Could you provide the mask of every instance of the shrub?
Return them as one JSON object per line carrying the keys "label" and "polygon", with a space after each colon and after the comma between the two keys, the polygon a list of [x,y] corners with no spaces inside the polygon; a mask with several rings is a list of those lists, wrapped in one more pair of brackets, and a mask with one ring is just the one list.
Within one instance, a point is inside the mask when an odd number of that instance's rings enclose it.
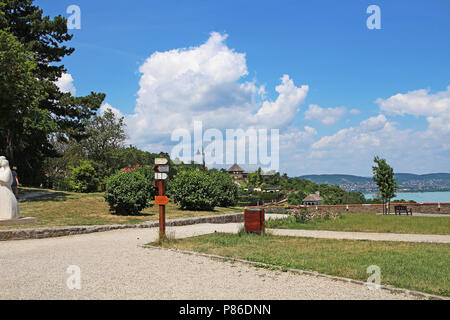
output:
{"label": "shrub", "polygon": [[154,178],[155,174],[153,168],[145,166],[144,166],[135,170],[135,172],[139,173],[144,176],[149,185],[149,190],[151,194],[152,199],[158,194],[158,190],[157,189],[154,185]]}
{"label": "shrub", "polygon": [[223,172],[216,170],[212,170],[208,172],[208,173],[213,180],[214,180],[215,184],[218,189],[217,201],[217,205],[221,207],[227,207],[236,205],[237,201],[239,188],[238,186],[227,172]]}
{"label": "shrub", "polygon": [[110,207],[110,211],[122,215],[138,215],[143,209],[147,208],[152,197],[151,190],[151,186],[148,180],[143,174],[137,171],[133,171],[131,172],[120,172],[107,179],[106,186],[106,192],[104,196],[106,201]]}
{"label": "shrub", "polygon": [[72,171],[70,181],[71,189],[76,192],[86,193],[91,192],[95,192],[97,189],[99,181],[97,177],[96,171],[91,162],[83,159],[78,167],[72,168]]}
{"label": "shrub", "polygon": [[73,190],[73,186],[70,178],[60,177],[58,177],[54,179],[52,186],[53,189],[60,191],[71,191]]}
{"label": "shrub", "polygon": [[323,221],[332,219],[335,220],[339,218],[340,217],[339,213],[325,210],[324,211],[318,210],[309,210],[305,208],[301,208],[303,209],[294,209],[291,214],[295,219],[296,222],[304,224],[305,223],[317,221]]}
{"label": "shrub", "polygon": [[175,203],[179,205],[182,210],[213,210],[218,204],[219,194],[219,190],[215,183],[215,180],[207,174],[196,170],[184,170],[179,172],[170,183],[170,194]]}

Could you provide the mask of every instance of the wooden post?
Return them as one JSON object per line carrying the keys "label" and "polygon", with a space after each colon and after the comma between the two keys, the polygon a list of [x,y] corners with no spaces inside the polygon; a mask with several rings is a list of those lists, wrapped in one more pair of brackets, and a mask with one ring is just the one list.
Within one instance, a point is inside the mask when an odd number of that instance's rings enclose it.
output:
{"label": "wooden post", "polygon": [[[159,228],[160,238],[166,237],[165,236],[165,205],[159,205]],[[159,196],[164,196],[165,194],[165,181],[163,180],[158,180],[158,186]]]}

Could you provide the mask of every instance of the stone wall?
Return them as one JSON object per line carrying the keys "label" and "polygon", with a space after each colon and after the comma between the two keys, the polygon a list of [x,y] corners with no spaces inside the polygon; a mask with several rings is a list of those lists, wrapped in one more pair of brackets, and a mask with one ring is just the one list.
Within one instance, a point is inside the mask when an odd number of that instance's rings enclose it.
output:
{"label": "stone wall", "polygon": [[[307,206],[299,206],[277,207],[273,207],[265,208],[275,211],[283,211],[288,209],[299,208],[307,208],[321,210],[330,210],[342,212],[355,213],[382,213],[383,211],[382,204],[352,204],[350,205],[329,205]],[[411,208],[413,213],[436,214],[450,214],[450,203],[403,203],[400,205],[405,205],[409,208]],[[394,206],[400,203],[391,203],[390,212],[394,212]]]}

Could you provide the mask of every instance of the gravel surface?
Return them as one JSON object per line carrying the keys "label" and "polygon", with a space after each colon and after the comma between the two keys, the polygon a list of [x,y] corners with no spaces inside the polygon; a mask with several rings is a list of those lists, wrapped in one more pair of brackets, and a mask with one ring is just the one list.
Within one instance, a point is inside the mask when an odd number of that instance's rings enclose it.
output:
{"label": "gravel surface", "polygon": [[[448,217],[446,218],[450,217],[450,214],[441,214],[435,213],[437,214],[431,213],[413,213],[413,215],[412,216],[410,215],[407,217]],[[390,212],[389,216],[396,216],[395,214],[391,213]],[[385,215],[382,213],[377,213],[377,215]],[[404,213],[402,216],[406,216]]]}
{"label": "gravel surface", "polygon": [[281,229],[269,229],[266,231],[274,235],[284,236],[305,237],[335,239],[363,240],[382,241],[420,242],[441,243],[450,243],[450,236],[444,235],[411,234],[381,233],[357,232],[326,231],[314,230],[303,230]]}
{"label": "gravel surface", "polygon": [[[13,241],[0,243],[0,299],[253,299],[257,300],[266,299],[413,299],[414,297],[401,294],[394,294],[384,290],[371,290],[364,286],[311,276],[294,274],[255,268],[245,264],[216,261],[206,257],[187,255],[171,251],[145,248],[140,246],[156,239],[158,229],[126,229],[109,232],[36,240]],[[204,224],[191,226],[168,228],[168,233],[180,237],[209,233],[215,230],[222,232],[236,232],[242,224],[211,225]],[[79,266],[81,271],[81,290],[68,290],[66,283],[69,275],[66,271],[70,265]]]}

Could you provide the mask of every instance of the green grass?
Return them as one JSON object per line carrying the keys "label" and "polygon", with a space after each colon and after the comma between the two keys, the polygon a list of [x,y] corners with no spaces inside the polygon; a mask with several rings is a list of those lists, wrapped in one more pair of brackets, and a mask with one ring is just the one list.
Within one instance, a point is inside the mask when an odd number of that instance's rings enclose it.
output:
{"label": "green grass", "polygon": [[[0,230],[11,229],[20,229],[41,227],[64,226],[78,226],[95,225],[118,224],[136,224],[151,220],[159,220],[159,206],[152,206],[146,209],[139,215],[132,216],[116,215],[110,213],[108,204],[105,201],[102,193],[82,194],[67,192],[53,192],[49,190],[24,188],[20,190],[22,197],[26,192],[48,191],[47,194],[19,203],[20,213],[22,217],[34,217],[38,219],[37,223],[33,224],[18,226],[0,226]],[[174,203],[169,203],[166,207],[166,219],[182,218],[200,216],[213,215],[238,212],[243,212],[242,208],[233,207],[229,208],[222,208],[218,207],[213,211],[198,211],[180,210]]]}
{"label": "green grass", "polygon": [[266,223],[266,228],[291,229],[320,230],[342,231],[365,232],[396,233],[429,234],[450,235],[450,217],[428,217],[394,216],[367,214],[342,214],[340,219],[304,223],[304,224],[290,221],[290,219],[277,219],[271,220]]}
{"label": "green grass", "polygon": [[266,235],[262,236],[242,234],[238,235],[216,233],[208,235],[162,243],[163,247],[167,247],[237,258],[289,268],[315,271],[326,274],[366,281],[370,275],[365,272],[370,265],[378,265],[381,269],[381,284],[445,296],[450,296],[450,244],[437,244],[342,240],[285,237]]}

